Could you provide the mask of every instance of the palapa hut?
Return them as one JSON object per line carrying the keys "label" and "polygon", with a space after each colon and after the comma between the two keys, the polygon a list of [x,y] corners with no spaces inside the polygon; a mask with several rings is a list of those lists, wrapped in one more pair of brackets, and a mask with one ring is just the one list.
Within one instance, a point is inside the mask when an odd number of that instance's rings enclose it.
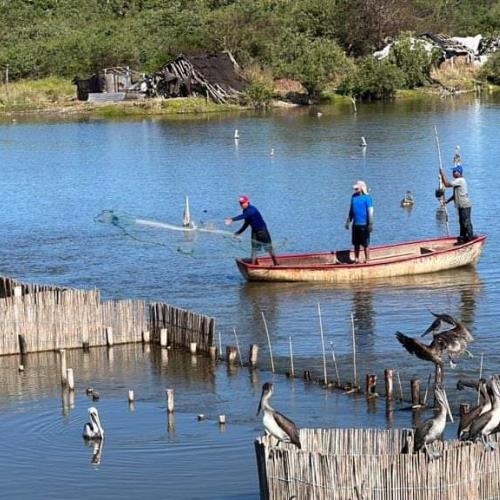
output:
{"label": "palapa hut", "polygon": [[183,54],[179,55],[154,74],[152,78],[155,94],[166,98],[171,97],[183,97],[193,95],[200,95],[205,96],[218,103],[225,103],[237,99],[248,83],[241,73],[241,69],[229,52],[220,52],[187,56]]}

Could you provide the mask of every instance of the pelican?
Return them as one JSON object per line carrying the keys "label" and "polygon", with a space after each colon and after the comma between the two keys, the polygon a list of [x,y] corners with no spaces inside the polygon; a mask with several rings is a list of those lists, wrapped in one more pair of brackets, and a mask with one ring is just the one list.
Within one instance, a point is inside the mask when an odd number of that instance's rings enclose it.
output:
{"label": "pelican", "polygon": [[486,438],[491,435],[500,424],[500,385],[497,377],[493,376],[490,383],[492,391],[492,405],[490,410],[484,413],[473,420],[470,426],[469,434],[466,440],[475,441],[479,439],[483,442],[485,448],[493,450],[497,448],[497,444],[494,442],[487,442]]}
{"label": "pelican", "polygon": [[466,387],[470,387],[478,389],[480,393],[480,401],[478,405],[470,409],[468,413],[461,415],[457,433],[457,439],[464,439],[470,428],[471,423],[478,417],[487,412],[490,411],[492,406],[490,396],[492,396],[492,389],[487,385],[487,381],[482,377],[477,383],[471,383],[467,381],[459,381],[457,384],[457,389],[461,390]]}
{"label": "pelican", "polygon": [[91,396],[92,395],[94,391],[93,387],[90,386],[86,388],[86,394],[87,396]]}
{"label": "pelican", "polygon": [[429,361],[441,366],[443,365],[441,354],[442,350],[440,345],[434,341],[429,345],[424,344],[414,338],[407,336],[401,332],[397,331],[396,336],[398,340],[409,353],[415,355],[419,358],[424,360]]}
{"label": "pelican", "polygon": [[239,139],[239,133],[238,129],[235,129],[234,134],[234,139]]}
{"label": "pelican", "polygon": [[438,407],[438,414],[427,420],[415,430],[414,452],[417,452],[424,449],[429,459],[437,458],[441,455],[436,449],[430,450],[428,446],[432,444],[432,448],[434,448],[434,443],[442,437],[446,425],[447,413],[449,416],[452,423],[453,419],[444,389],[440,386],[436,386],[435,391],[435,395]]}
{"label": "pelican", "polygon": [[[447,314],[437,314],[430,311],[436,318],[433,322],[422,335],[422,337],[431,332],[433,333],[433,341],[440,345],[442,350],[447,352],[451,368],[456,366],[455,360],[462,354],[465,353],[472,358],[473,356],[467,349],[468,343],[474,341],[474,338],[464,323]],[[443,322],[452,325],[451,329],[437,333]]]}
{"label": "pelican", "polygon": [[282,441],[286,443],[292,443],[300,449],[301,447],[299,431],[295,424],[282,414],[272,408],[269,402],[273,392],[273,383],[266,382],[263,386],[262,393],[257,412],[257,417],[262,409],[263,413],[263,423],[267,434],[275,437],[278,441]]}
{"label": "pelican", "polygon": [[272,148],[270,152],[270,156],[274,156],[275,152],[274,148]]}
{"label": "pelican", "polygon": [[360,147],[364,147],[363,148],[367,146],[367,144],[366,140],[364,136],[362,136],[361,139],[360,143]]}
{"label": "pelican", "polygon": [[414,197],[411,191],[406,191],[406,193],[404,197],[401,201],[401,206],[404,207],[410,207],[414,205],[415,201]]}
{"label": "pelican", "polygon": [[95,407],[91,407],[88,409],[88,413],[90,420],[90,422],[85,423],[83,430],[83,438],[90,440],[99,440],[104,438],[104,431],[101,425],[97,409]]}

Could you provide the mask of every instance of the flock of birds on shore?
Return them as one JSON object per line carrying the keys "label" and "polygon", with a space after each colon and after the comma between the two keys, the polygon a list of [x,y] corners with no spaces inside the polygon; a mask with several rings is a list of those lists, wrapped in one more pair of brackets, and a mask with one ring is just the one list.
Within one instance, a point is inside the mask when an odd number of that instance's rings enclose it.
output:
{"label": "flock of birds on shore", "polygon": [[[463,353],[472,356],[467,347],[474,339],[467,327],[460,321],[448,314],[433,314],[435,318],[431,325],[423,332],[422,337],[432,332],[433,338],[430,344],[425,344],[416,338],[410,337],[400,332],[396,332],[396,338],[408,352],[423,360],[432,362],[440,367],[444,366],[443,355],[447,355],[451,367],[455,367],[458,359]],[[458,381],[457,390],[462,390],[468,387],[480,392],[479,404],[461,415],[456,438],[463,441],[475,442],[481,441],[486,449],[492,450],[497,448],[497,443],[487,439],[500,430],[500,376],[494,375],[488,380],[481,378],[477,381]],[[438,384],[434,390],[436,405],[435,414],[416,428],[414,436],[413,450],[409,450],[406,444],[403,449],[403,453],[424,451],[430,460],[440,456],[440,452],[436,449],[436,443],[442,439],[448,416],[453,423],[453,418],[444,388]],[[263,386],[257,414],[263,413],[263,424],[266,434],[280,443],[290,443],[301,449],[299,429],[294,422],[271,406],[270,401],[273,394],[273,384],[267,381]],[[84,425],[83,438],[90,441],[103,441],[104,431],[96,407],[89,407],[88,412],[90,421]],[[86,393],[96,401],[100,396],[90,387]],[[447,324],[450,328],[441,330]]]}

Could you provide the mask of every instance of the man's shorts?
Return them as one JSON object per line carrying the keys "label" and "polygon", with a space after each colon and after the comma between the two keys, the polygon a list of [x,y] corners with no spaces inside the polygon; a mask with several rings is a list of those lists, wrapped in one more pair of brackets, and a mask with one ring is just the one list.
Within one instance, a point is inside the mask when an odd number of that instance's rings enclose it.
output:
{"label": "man's shorts", "polygon": [[370,242],[370,234],[368,230],[368,225],[352,225],[352,244],[355,246],[359,246],[368,247]]}
{"label": "man's shorts", "polygon": [[252,233],[251,242],[253,250],[259,250],[263,249],[269,252],[272,248],[272,242],[271,237],[267,229],[263,229]]}

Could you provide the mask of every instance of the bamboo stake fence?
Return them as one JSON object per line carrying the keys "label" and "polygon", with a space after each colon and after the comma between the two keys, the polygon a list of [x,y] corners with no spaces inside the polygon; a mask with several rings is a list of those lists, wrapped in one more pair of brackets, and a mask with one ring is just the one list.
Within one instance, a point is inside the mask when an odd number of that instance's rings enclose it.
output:
{"label": "bamboo stake fence", "polygon": [[213,318],[160,303],[150,304],[140,300],[118,300],[100,301],[100,290],[83,290],[21,283],[6,277],[0,277],[0,355],[106,345],[111,332],[113,344],[118,344],[143,341],[143,331],[153,331],[152,341],[159,341],[159,329],[166,328],[168,332],[170,345],[189,349],[191,342],[196,342],[200,351],[207,353],[212,342],[215,323]]}
{"label": "bamboo stake fence", "polygon": [[[413,449],[413,430],[406,429],[392,430],[368,429],[302,429],[300,433],[301,451],[290,444],[271,445],[268,435],[257,439],[255,443],[261,495],[262,499],[303,498],[318,500],[357,499],[396,500],[453,500],[460,499],[475,500],[500,497],[500,449],[487,452],[481,443],[473,444],[452,440],[437,444],[443,456],[434,460],[429,460],[424,452],[416,454],[400,453],[406,444]],[[500,438],[493,436],[498,444]]]}

